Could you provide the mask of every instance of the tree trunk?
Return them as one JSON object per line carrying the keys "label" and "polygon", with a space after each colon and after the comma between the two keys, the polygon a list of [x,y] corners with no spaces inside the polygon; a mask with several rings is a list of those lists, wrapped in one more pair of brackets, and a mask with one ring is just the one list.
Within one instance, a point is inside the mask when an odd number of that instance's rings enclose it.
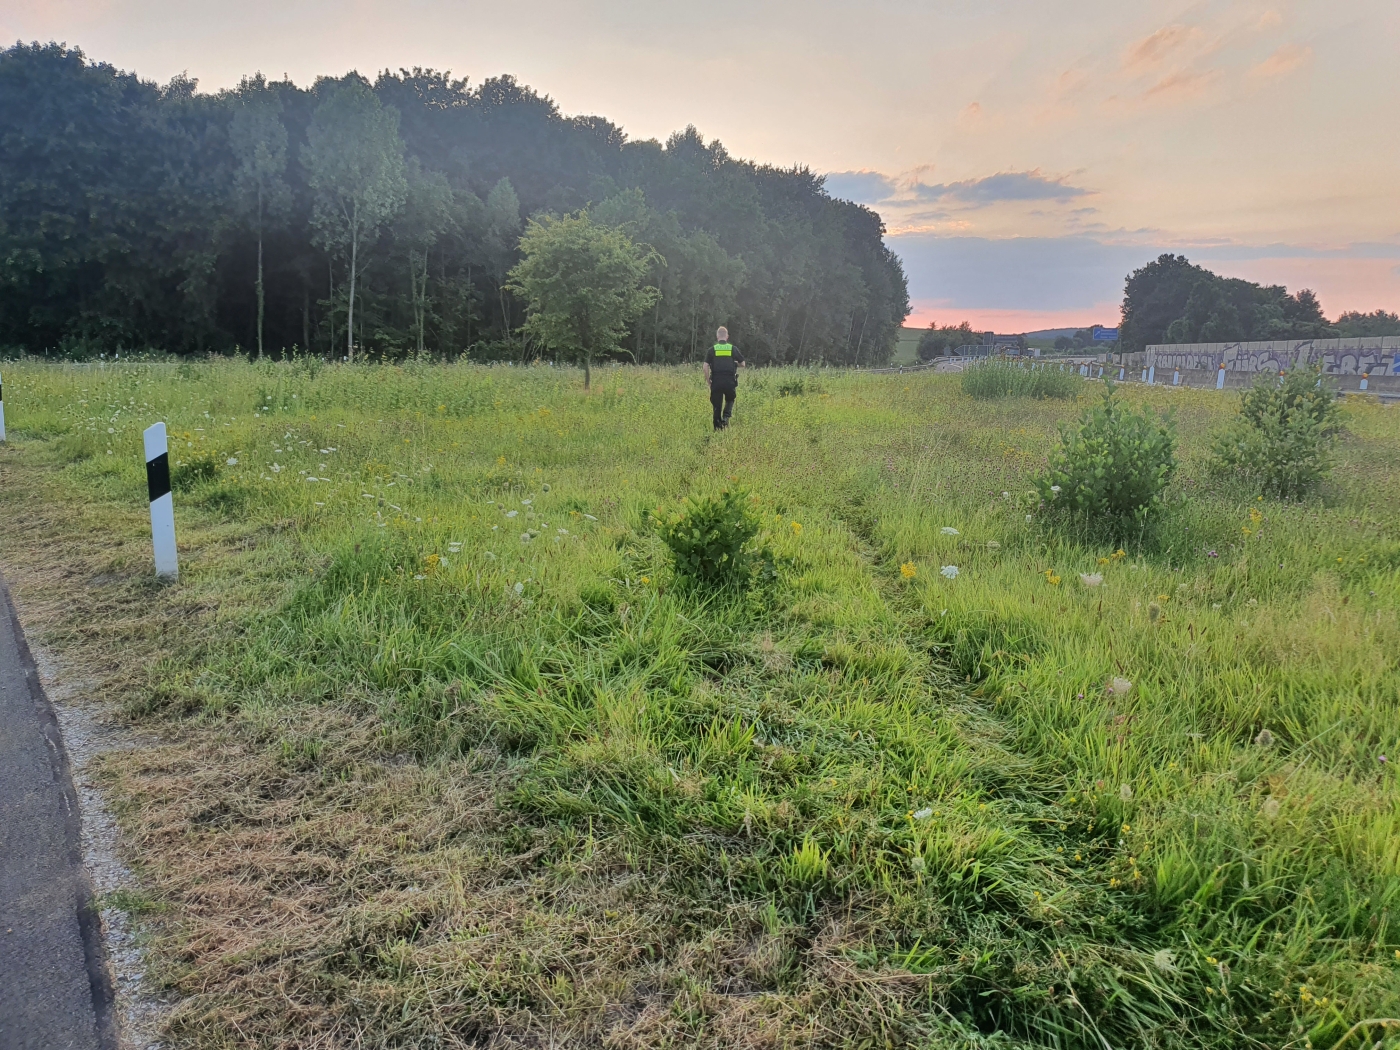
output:
{"label": "tree trunk", "polygon": [[328,295],[329,309],[328,313],[329,331],[329,349],[332,356],[336,343],[336,334],[334,328],[334,294],[333,261],[328,255]]}
{"label": "tree trunk", "polygon": [[585,353],[583,361],[585,376],[585,391],[589,391],[591,384],[591,355]]}
{"label": "tree trunk", "polygon": [[349,293],[347,323],[347,359],[351,364],[354,360],[354,313],[356,282],[357,248],[358,237],[352,228],[351,239],[351,249]]}
{"label": "tree trunk", "polygon": [[265,300],[263,270],[263,255],[262,188],[259,184],[257,205],[258,213],[257,274],[256,285],[257,307],[257,357],[260,362],[264,352],[263,340],[265,309]]}

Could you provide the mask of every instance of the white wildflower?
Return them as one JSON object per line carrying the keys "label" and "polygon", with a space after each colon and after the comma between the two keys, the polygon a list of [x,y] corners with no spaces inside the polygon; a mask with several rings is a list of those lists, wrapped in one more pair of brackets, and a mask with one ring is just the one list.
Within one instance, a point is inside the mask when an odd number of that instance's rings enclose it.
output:
{"label": "white wildflower", "polygon": [[524,588],[524,584],[520,582],[516,582],[513,587],[514,593],[518,596],[523,594]]}
{"label": "white wildflower", "polygon": [[585,513],[583,516],[586,519],[592,521],[597,521],[598,518],[590,514]]}
{"label": "white wildflower", "polygon": [[925,807],[913,813],[913,818],[917,820],[925,820],[929,818],[933,815],[933,811],[931,807]]}
{"label": "white wildflower", "polygon": [[532,538],[529,532],[525,532],[520,535],[520,539],[522,543],[528,543]]}
{"label": "white wildflower", "polygon": [[910,858],[909,864],[912,871],[916,874],[923,874],[926,869],[926,864],[923,857],[916,855]]}
{"label": "white wildflower", "polygon": [[562,527],[557,529],[557,532],[561,535],[567,535],[569,534],[567,529]]}
{"label": "white wildflower", "polygon": [[527,507],[532,505],[532,499],[525,499],[521,501],[522,505],[527,506]]}
{"label": "white wildflower", "polygon": [[1111,695],[1120,696],[1124,696],[1131,692],[1133,685],[1131,681],[1123,677],[1115,676],[1110,681],[1106,687],[1106,691]]}
{"label": "white wildflower", "polygon": [[1049,488],[1051,492],[1057,494],[1061,491],[1061,487],[1057,485],[1053,485]]}
{"label": "white wildflower", "polygon": [[1134,795],[1132,787],[1129,784],[1125,783],[1120,786],[1119,796],[1122,801],[1131,801]]}
{"label": "white wildflower", "polygon": [[281,465],[275,462],[271,466],[272,473],[279,473],[283,469]]}
{"label": "white wildflower", "polygon": [[239,460],[235,457],[230,456],[226,460],[226,466],[234,466],[238,465]]}
{"label": "white wildflower", "polygon": [[519,511],[515,510],[511,510],[506,513],[506,517],[512,519],[518,516]]}
{"label": "white wildflower", "polygon": [[422,574],[415,574],[412,578],[416,581],[421,581],[427,579],[426,575]]}
{"label": "white wildflower", "polygon": [[1272,820],[1278,817],[1280,810],[1280,804],[1278,798],[1270,797],[1263,802],[1260,811],[1262,816],[1266,819]]}
{"label": "white wildflower", "polygon": [[951,580],[956,578],[959,574],[959,568],[955,565],[946,565],[941,568],[940,573],[943,577]]}
{"label": "white wildflower", "polygon": [[943,535],[955,536],[959,535],[959,530],[953,527],[944,526],[940,530]]}
{"label": "white wildflower", "polygon": [[462,550],[463,544],[459,542],[453,542],[448,544],[449,553],[458,553]]}
{"label": "white wildflower", "polygon": [[1164,948],[1153,954],[1153,964],[1160,971],[1168,974],[1176,972],[1176,961],[1174,953],[1170,949]]}
{"label": "white wildflower", "polygon": [[1028,523],[1032,521],[1032,515],[1030,514],[1026,514],[1025,517],[1026,522]]}
{"label": "white wildflower", "polygon": [[1009,499],[1010,495],[1009,491],[1004,490],[1001,494],[1004,499]]}
{"label": "white wildflower", "polygon": [[1088,588],[1095,588],[1101,585],[1103,581],[1103,577],[1101,573],[1096,573],[1086,574],[1080,573],[1079,577],[1083,585]]}

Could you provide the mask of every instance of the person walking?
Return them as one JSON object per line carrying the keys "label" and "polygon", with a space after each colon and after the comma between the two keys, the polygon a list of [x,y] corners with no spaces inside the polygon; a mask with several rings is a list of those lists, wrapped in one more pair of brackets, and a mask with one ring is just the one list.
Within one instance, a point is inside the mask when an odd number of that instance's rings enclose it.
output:
{"label": "person walking", "polygon": [[737,371],[744,363],[743,357],[728,341],[727,327],[720,326],[716,333],[717,342],[708,353],[704,365],[705,379],[710,389],[710,398],[713,409],[713,425],[715,430],[725,429],[731,416],[737,392]]}

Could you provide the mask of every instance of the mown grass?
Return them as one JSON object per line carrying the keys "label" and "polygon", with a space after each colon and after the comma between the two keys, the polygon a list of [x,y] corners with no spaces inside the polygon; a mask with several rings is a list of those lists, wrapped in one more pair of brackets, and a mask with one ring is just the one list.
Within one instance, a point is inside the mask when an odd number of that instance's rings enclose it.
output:
{"label": "mown grass", "polygon": [[[140,580],[141,425],[164,417],[177,439],[171,458],[223,465],[181,494],[183,582],[151,594],[187,627],[125,701],[169,742],[112,770],[158,914],[160,974],[183,998],[170,1030],[186,1046],[510,1044],[1098,1047],[1330,1047],[1356,1020],[1400,1014],[1396,752],[1400,749],[1400,546],[1394,410],[1351,402],[1336,480],[1322,501],[1290,506],[1213,488],[1199,468],[1233,402],[1210,391],[1136,390],[1124,396],[1176,407],[1185,458],[1162,522],[1116,549],[1040,522],[1029,482],[1070,405],[1022,397],[974,403],[955,377],[823,375],[819,393],[798,393],[780,372],[746,380],[733,429],[711,436],[699,377],[685,370],[610,369],[586,396],[570,372],[455,366],[354,369],[225,364],[107,368],[8,367],[7,503],[70,505],[124,547],[119,573]],[[778,576],[741,595],[677,590],[648,514],[736,483],[755,492]]]}
{"label": "mown grass", "polygon": [[961,373],[961,391],[972,398],[984,400],[1014,397],[1046,398],[1072,400],[1084,391],[1085,384],[1074,369],[1063,365],[1019,363],[994,358],[966,366]]}

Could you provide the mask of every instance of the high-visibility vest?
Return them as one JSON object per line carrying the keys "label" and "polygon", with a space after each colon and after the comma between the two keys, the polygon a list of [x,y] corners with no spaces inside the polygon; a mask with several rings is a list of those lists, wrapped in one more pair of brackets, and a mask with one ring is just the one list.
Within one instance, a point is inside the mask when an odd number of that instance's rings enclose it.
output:
{"label": "high-visibility vest", "polygon": [[716,344],[713,351],[716,357],[731,357],[733,352],[732,344],[725,343],[723,344]]}

